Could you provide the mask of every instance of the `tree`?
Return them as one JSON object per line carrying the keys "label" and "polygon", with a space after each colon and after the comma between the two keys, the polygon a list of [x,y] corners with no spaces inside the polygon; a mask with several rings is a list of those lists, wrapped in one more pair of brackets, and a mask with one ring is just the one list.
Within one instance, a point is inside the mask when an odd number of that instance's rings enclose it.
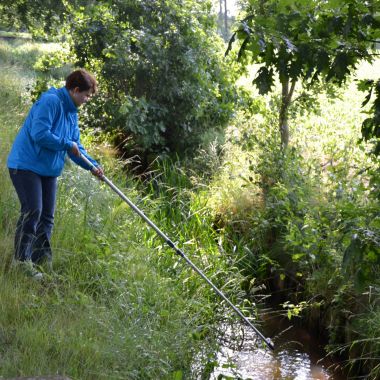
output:
{"label": "tree", "polygon": [[361,60],[372,61],[371,47],[379,34],[379,21],[375,16],[375,1],[347,0],[299,0],[295,2],[291,0],[249,0],[246,4],[246,17],[239,22],[237,31],[232,35],[226,54],[230,51],[235,40],[239,41],[238,60],[245,63],[252,62],[261,65],[257,75],[253,82],[258,88],[261,94],[266,94],[272,90],[277,74],[281,85],[281,104],[279,112],[279,126],[283,148],[288,146],[289,140],[288,111],[297,82],[300,82],[307,87],[322,79],[338,85],[343,83]]}
{"label": "tree", "polygon": [[[14,30],[27,30],[36,36],[48,38],[51,32],[55,33],[58,25],[62,23],[65,17],[65,2],[61,0],[35,0],[31,1],[25,0],[2,0],[0,6],[0,23],[2,27]],[[75,0],[77,6],[81,5],[85,1]]]}
{"label": "tree", "polygon": [[137,1],[133,0],[115,0],[110,7],[106,1],[80,9],[70,9],[69,33],[72,39],[71,44],[80,65],[89,67],[98,74],[102,81],[102,91],[97,108],[93,109],[92,120],[102,128],[110,128],[119,132],[125,142],[139,154],[147,154],[165,151],[181,154],[188,150],[192,150],[199,144],[201,136],[207,131],[225,126],[232,113],[234,97],[233,73],[223,61],[221,54],[223,48],[222,42],[215,34],[215,20],[211,13],[211,3],[203,1],[175,1],[161,0],[153,3],[149,0]]}
{"label": "tree", "polygon": [[227,0],[213,0],[215,8],[218,9],[218,13],[217,28],[218,32],[223,38],[226,42],[230,39],[229,38],[231,32],[231,28],[233,24],[235,21],[235,16],[233,15],[229,15],[228,5],[232,3],[231,2],[227,2]]}
{"label": "tree", "polygon": [[[211,2],[198,0],[156,0],[119,0],[109,1],[61,0],[56,8],[64,7],[54,29],[50,27],[50,34],[63,39],[71,46],[71,56],[75,56],[74,65],[85,67],[94,72],[100,81],[100,94],[89,106],[84,116],[93,127],[111,131],[128,154],[136,153],[147,158],[151,153],[174,152],[179,154],[194,151],[201,141],[204,133],[224,128],[232,114],[235,100],[234,71],[223,59],[223,42],[216,34],[215,18],[211,11]],[[35,2],[16,0],[26,6],[21,15],[32,15],[35,10]],[[36,0],[42,15],[45,11],[43,1]],[[34,27],[33,18],[24,18],[29,27]]]}

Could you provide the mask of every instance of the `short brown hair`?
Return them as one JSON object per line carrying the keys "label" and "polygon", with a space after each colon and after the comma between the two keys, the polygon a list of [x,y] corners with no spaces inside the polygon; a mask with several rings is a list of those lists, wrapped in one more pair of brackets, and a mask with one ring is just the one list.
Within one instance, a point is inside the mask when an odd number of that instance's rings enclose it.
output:
{"label": "short brown hair", "polygon": [[97,92],[97,82],[94,76],[85,70],[83,69],[78,69],[69,74],[67,78],[66,77],[66,82],[65,87],[69,90],[73,89],[77,87],[78,87],[81,92],[84,91],[91,90],[93,94]]}

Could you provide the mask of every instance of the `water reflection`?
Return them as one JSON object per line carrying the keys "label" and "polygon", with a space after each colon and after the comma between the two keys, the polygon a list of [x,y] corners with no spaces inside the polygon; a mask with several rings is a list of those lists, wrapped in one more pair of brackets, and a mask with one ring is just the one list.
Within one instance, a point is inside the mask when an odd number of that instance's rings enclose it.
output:
{"label": "water reflection", "polygon": [[209,379],[216,380],[227,378],[261,380],[342,380],[347,378],[332,369],[337,365],[324,357],[325,355],[319,344],[318,340],[305,329],[294,326],[283,318],[276,317],[271,319],[263,328],[264,333],[268,336],[274,337],[275,348],[274,353],[263,347],[249,327],[241,326],[245,338],[240,340],[240,346],[236,345],[236,337],[231,329],[227,329],[225,342],[231,342],[222,345],[217,359],[218,365]]}

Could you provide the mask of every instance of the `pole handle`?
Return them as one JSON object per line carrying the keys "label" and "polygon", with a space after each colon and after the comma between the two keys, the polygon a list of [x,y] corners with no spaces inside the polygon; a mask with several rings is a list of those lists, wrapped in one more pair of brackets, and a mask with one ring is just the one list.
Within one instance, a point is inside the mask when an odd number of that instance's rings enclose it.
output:
{"label": "pole handle", "polygon": [[[97,167],[85,156],[81,153],[80,152],[79,158],[81,158],[86,164],[90,166],[90,171],[91,171]],[[104,174],[100,175],[97,175],[99,179],[104,181],[106,177],[105,176]]]}
{"label": "pole handle", "polygon": [[94,169],[95,167],[95,165],[85,156],[81,153],[80,152],[79,158],[81,158],[86,164],[90,166],[90,170]]}

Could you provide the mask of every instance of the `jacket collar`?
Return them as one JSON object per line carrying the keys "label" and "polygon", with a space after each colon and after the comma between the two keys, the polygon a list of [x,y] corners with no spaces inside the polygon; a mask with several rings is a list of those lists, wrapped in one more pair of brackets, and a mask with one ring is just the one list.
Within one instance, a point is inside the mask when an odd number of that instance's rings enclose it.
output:
{"label": "jacket collar", "polygon": [[63,103],[64,107],[65,110],[70,113],[77,113],[77,108],[75,104],[71,98],[69,91],[65,88],[67,87],[62,87],[57,90],[59,98],[60,98]]}

